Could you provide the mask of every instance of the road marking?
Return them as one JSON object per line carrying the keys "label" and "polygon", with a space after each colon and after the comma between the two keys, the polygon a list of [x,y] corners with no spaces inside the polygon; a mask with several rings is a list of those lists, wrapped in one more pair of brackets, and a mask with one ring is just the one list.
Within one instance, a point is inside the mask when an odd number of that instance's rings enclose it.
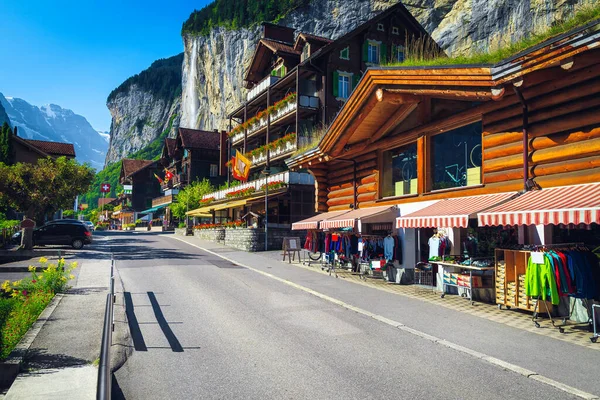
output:
{"label": "road marking", "polygon": [[551,386],[557,389],[578,397],[588,400],[596,400],[600,399],[597,395],[585,392],[573,387],[554,380],[516,365],[476,351],[446,340],[435,337],[426,333],[409,327],[404,324],[347,303],[291,281],[276,276],[267,272],[259,270],[180,238],[172,236],[166,236],[175,239],[223,259],[237,264],[257,273],[285,284],[347,309],[368,317],[403,331],[451,349],[464,353],[500,368],[517,373],[523,376]]}

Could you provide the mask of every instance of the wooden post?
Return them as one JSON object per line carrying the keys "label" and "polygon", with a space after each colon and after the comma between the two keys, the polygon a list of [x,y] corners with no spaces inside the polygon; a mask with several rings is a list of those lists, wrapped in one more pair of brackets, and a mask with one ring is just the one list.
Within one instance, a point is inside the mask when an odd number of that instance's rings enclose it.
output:
{"label": "wooden post", "polygon": [[298,148],[299,140],[299,101],[300,97],[299,88],[299,72],[300,68],[298,67],[296,71],[296,119],[295,124],[296,140],[297,146]]}
{"label": "wooden post", "polygon": [[[266,139],[265,143],[266,147],[269,143],[270,131],[270,119],[271,121],[270,115],[267,115],[267,122]],[[265,149],[266,153],[266,169],[269,169],[270,163],[270,153],[268,148]],[[270,106],[270,100],[271,88],[269,87],[267,91],[267,110]]]}
{"label": "wooden post", "polygon": [[[244,134],[243,151],[244,155],[247,151],[247,127],[245,127],[244,130]],[[247,120],[247,103],[245,103],[244,106],[244,118],[243,120],[245,124]]]}

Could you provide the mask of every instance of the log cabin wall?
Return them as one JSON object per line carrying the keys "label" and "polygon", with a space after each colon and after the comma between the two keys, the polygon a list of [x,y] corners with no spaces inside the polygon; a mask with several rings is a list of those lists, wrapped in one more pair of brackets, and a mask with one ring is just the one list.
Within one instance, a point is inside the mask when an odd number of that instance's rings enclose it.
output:
{"label": "log cabin wall", "polygon": [[[450,116],[436,120],[434,115],[431,122],[398,134],[386,137],[356,154],[343,155],[357,161],[357,200],[359,208],[432,200],[447,198],[523,190],[523,107],[514,93],[512,84],[505,84],[505,96],[499,101],[489,101],[473,107],[466,114],[472,114],[471,120],[480,120],[482,124],[482,152],[481,185],[431,191],[431,154],[428,150],[431,137],[456,127],[456,116]],[[600,50],[593,50],[575,58],[574,64],[569,68],[565,69],[558,65],[525,75],[520,89],[528,107],[528,141],[529,175],[541,188],[588,183],[600,181]],[[381,198],[381,153],[404,144],[416,142],[418,146],[418,191],[417,195]],[[328,184],[326,207],[320,206],[319,212],[349,209],[353,201],[353,167],[351,163],[331,161],[324,164],[319,164],[318,168],[326,167]],[[419,107],[425,104],[430,107],[431,101],[424,101]],[[324,201],[320,194],[318,202]]]}

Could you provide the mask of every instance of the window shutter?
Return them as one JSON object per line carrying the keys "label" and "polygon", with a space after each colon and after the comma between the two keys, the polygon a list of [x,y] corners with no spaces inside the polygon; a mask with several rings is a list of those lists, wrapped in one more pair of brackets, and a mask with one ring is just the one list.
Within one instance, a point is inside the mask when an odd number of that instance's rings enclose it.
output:
{"label": "window shutter", "polygon": [[364,62],[368,62],[368,42],[366,39],[365,42],[363,44],[363,60]]}
{"label": "window shutter", "polygon": [[386,44],[382,43],[380,46],[380,58],[379,63],[385,63],[388,61],[387,56],[387,48]]}
{"label": "window shutter", "polygon": [[353,75],[353,79],[351,91],[353,91],[356,87],[358,84],[360,79],[360,75],[356,73]]}
{"label": "window shutter", "polygon": [[338,71],[333,71],[333,75],[332,86],[333,97],[336,98],[338,97],[339,81],[339,75]]}

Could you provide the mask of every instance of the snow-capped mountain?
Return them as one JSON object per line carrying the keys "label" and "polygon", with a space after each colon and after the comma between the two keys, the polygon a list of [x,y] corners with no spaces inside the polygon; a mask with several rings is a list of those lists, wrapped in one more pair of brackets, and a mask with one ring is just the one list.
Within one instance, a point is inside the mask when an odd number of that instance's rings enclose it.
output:
{"label": "snow-capped mountain", "polygon": [[39,107],[30,104],[23,99],[11,97],[4,97],[0,92],[0,102],[8,115],[12,126],[17,126],[19,136],[29,139],[74,143],[76,158],[80,162],[89,162],[93,168],[99,170],[103,168],[108,144],[106,139],[100,133],[95,130],[83,116],[76,114],[72,111],[53,104],[46,105]]}
{"label": "snow-capped mountain", "polygon": [[97,131],[100,136],[104,138],[107,143],[111,142],[110,141],[110,132],[104,131]]}

